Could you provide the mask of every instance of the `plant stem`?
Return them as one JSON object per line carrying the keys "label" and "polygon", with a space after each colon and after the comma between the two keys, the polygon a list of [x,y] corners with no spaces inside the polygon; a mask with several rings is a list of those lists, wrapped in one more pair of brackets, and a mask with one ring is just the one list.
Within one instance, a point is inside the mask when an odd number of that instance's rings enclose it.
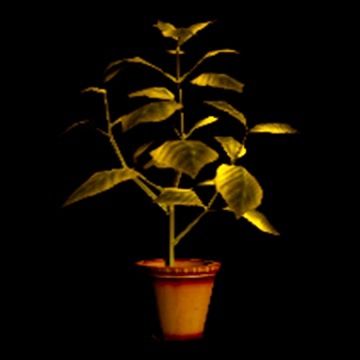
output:
{"label": "plant stem", "polygon": [[[176,77],[178,85],[178,100],[179,104],[183,105],[183,92],[181,86],[181,63],[180,59],[181,49],[180,45],[178,43],[176,50]],[[183,108],[180,112],[180,131],[182,139],[184,139],[185,135],[185,120]]]}
{"label": "plant stem", "polygon": [[166,260],[166,265],[169,266],[174,266],[175,262],[175,208],[174,206],[170,206],[169,221],[169,245],[168,250],[169,250],[167,259]]}
{"label": "plant stem", "polygon": [[[115,139],[112,129],[113,125],[111,121],[111,117],[109,104],[107,92],[104,92],[104,100],[105,112],[107,124],[107,135],[109,139],[110,143],[118,158],[121,164],[122,168],[129,168],[118,144]],[[135,178],[134,181],[137,185],[141,189],[154,201],[158,196],[139,178]],[[166,206],[159,204],[159,205],[166,213],[168,212]]]}
{"label": "plant stem", "polygon": [[182,239],[202,220],[202,218],[210,212],[212,206],[217,198],[218,194],[217,192],[216,192],[209,202],[208,205],[204,211],[187,226],[180,234],[176,237],[174,242],[175,246],[179,244]]}

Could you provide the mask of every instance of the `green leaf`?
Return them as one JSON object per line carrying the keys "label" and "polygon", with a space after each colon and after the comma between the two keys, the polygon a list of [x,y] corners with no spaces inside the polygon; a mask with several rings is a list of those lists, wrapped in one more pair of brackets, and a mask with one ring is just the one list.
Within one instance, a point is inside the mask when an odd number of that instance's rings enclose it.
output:
{"label": "green leaf", "polygon": [[244,88],[244,84],[225,74],[209,73],[204,73],[191,81],[191,84],[204,87],[207,86],[211,87],[218,88],[235,91],[242,94]]}
{"label": "green leaf", "polygon": [[156,166],[160,168],[171,168],[195,178],[204,166],[218,159],[218,153],[200,141],[180,140],[178,141],[168,141],[150,153]]}
{"label": "green leaf", "polygon": [[122,169],[115,169],[107,171],[98,172],[94,174],[73,193],[65,202],[64,207],[74,203],[93,196],[111,189],[117,185],[123,182],[137,178],[138,174],[135,170],[128,168]]}
{"label": "green leaf", "polygon": [[175,95],[170,91],[166,88],[162,87],[152,87],[129,94],[129,98],[141,97],[145,97],[153,99],[168,100],[172,101],[175,100]]}
{"label": "green leaf", "polygon": [[215,138],[221,145],[228,156],[232,162],[234,162],[238,159],[244,156],[247,152],[245,146],[232,137],[215,137]]}
{"label": "green leaf", "polygon": [[235,214],[237,219],[241,218],[248,211],[256,209],[262,203],[263,192],[261,187],[257,181],[244,167],[231,165],[222,164],[217,170],[215,181],[216,189],[222,196],[230,208]]}
{"label": "green leaf", "polygon": [[247,121],[243,113],[240,112],[231,105],[228,103],[224,101],[206,101],[205,103],[215,108],[228,114],[238,120],[246,127],[247,127]]}
{"label": "green leaf", "polygon": [[294,134],[298,133],[298,131],[289,125],[284,123],[262,123],[264,124],[259,124],[250,130],[251,133],[262,133],[281,134]]}
{"label": "green leaf", "polygon": [[133,157],[133,162],[136,163],[141,155],[145,153],[151,146],[154,142],[149,142],[147,143],[142,145],[134,152]]}
{"label": "green leaf", "polygon": [[169,206],[181,205],[184,206],[194,206],[205,207],[204,205],[198,196],[193,190],[189,189],[169,188],[165,188],[158,197],[155,201],[158,203]]}
{"label": "green leaf", "polygon": [[246,212],[243,216],[243,217],[263,232],[278,236],[280,235],[278,231],[274,228],[264,214],[256,210]]}
{"label": "green leaf", "polygon": [[200,121],[194,125],[194,126],[187,135],[187,137],[188,137],[196,130],[214,123],[218,121],[218,118],[213,116],[210,116]]}
{"label": "green leaf", "polygon": [[186,73],[182,76],[181,81],[182,82],[191,74],[206,60],[212,57],[214,57],[221,54],[239,54],[239,52],[235,50],[231,49],[222,49],[220,50],[216,50],[210,51],[203,56],[191,69],[191,70]]}
{"label": "green leaf", "polygon": [[142,123],[157,122],[161,122],[166,120],[174,114],[178,110],[182,108],[182,105],[177,103],[173,101],[164,101],[160,102],[156,102],[148,104],[140,108],[129,114],[123,116],[116,120],[113,125],[120,123],[122,124],[122,128],[124,132]]}
{"label": "green leaf", "polygon": [[195,24],[187,28],[176,28],[173,24],[169,23],[158,21],[155,27],[159,29],[163,36],[167,38],[171,38],[177,41],[180,46],[189,40],[199,32],[205,28],[213,22],[212,21]]}
{"label": "green leaf", "polygon": [[130,58],[118,60],[113,62],[109,64],[105,71],[105,82],[108,82],[114,78],[121,71],[118,67],[124,63],[137,64],[143,65],[151,68],[159,72],[169,79],[175,83],[177,83],[177,79],[173,76],[169,74],[159,67],[155,65],[140,57],[133,57],[135,58]]}

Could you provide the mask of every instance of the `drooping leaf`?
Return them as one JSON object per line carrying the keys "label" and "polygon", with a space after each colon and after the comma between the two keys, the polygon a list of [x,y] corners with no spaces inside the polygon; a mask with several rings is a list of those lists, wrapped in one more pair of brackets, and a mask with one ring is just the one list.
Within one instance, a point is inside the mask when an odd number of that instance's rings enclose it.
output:
{"label": "drooping leaf", "polygon": [[212,21],[195,24],[187,28],[176,28],[173,24],[169,23],[158,21],[155,27],[159,29],[163,36],[167,38],[171,38],[177,41],[180,46],[189,40],[199,32],[205,28],[213,22]]}
{"label": "drooping leaf", "polygon": [[88,120],[84,120],[77,122],[69,126],[63,131],[61,135],[64,135],[79,127],[89,124],[91,122]]}
{"label": "drooping leaf", "polygon": [[154,142],[150,142],[142,145],[134,152],[133,157],[133,162],[136,163],[141,155],[145,153],[151,146],[153,143]]}
{"label": "drooping leaf", "polygon": [[247,152],[245,146],[232,137],[215,137],[215,138],[221,145],[226,153],[229,157],[232,162],[234,162],[238,159],[244,156]]}
{"label": "drooping leaf", "polygon": [[169,188],[165,188],[158,197],[155,201],[158,203],[169,206],[181,205],[184,206],[195,206],[204,207],[204,205],[198,196],[193,190],[189,189]]}
{"label": "drooping leaf", "polygon": [[294,134],[298,133],[298,131],[289,125],[284,123],[262,123],[264,124],[259,124],[250,130],[251,133],[262,133],[281,134]]}
{"label": "drooping leaf", "polygon": [[162,87],[152,87],[129,94],[129,98],[141,97],[145,97],[153,99],[168,100],[172,101],[175,100],[175,95],[170,91],[166,88]]}
{"label": "drooping leaf", "polygon": [[73,193],[65,202],[64,206],[66,206],[101,193],[111,189],[117,185],[124,182],[138,177],[138,173],[134,170],[129,168],[125,168],[123,169],[115,169],[107,171],[98,172],[94,174]]}
{"label": "drooping leaf", "polygon": [[256,210],[252,210],[247,212],[243,215],[243,217],[263,232],[271,234],[276,236],[280,235],[278,231],[274,228],[264,214]]}
{"label": "drooping leaf", "polygon": [[202,120],[195,124],[193,128],[190,131],[187,136],[189,137],[195,130],[196,132],[196,130],[214,123],[218,121],[218,118],[213,116],[210,116]]}
{"label": "drooping leaf", "polygon": [[263,192],[261,187],[257,181],[244,167],[232,165],[222,164],[217,170],[215,181],[217,191],[220,193],[230,208],[235,214],[238,219],[248,211],[256,209],[261,203],[263,195]]}
{"label": "drooping leaf", "polygon": [[176,102],[172,101],[163,101],[159,102],[156,102],[145,105],[131,113],[123,116],[118,119],[114,122],[114,125],[121,123],[124,132],[142,123],[157,122],[161,122],[166,120],[174,114],[178,110],[182,108],[182,105]]}
{"label": "drooping leaf", "polygon": [[221,54],[239,54],[239,52],[235,50],[231,49],[222,49],[220,50],[216,50],[210,51],[203,56],[191,69],[191,70],[186,73],[182,76],[181,81],[182,82],[191,74],[206,60],[212,57],[214,57]]}
{"label": "drooping leaf", "polygon": [[225,112],[231,116],[238,120],[246,127],[247,125],[247,121],[243,113],[240,112],[231,105],[228,103],[224,101],[206,101],[205,103],[221,111]]}
{"label": "drooping leaf", "polygon": [[207,86],[211,87],[218,88],[235,91],[242,94],[244,88],[244,84],[229,76],[225,74],[211,73],[204,73],[199,76],[190,82],[191,84],[204,87]]}
{"label": "drooping leaf", "polygon": [[204,166],[218,159],[218,153],[200,141],[180,140],[178,141],[168,141],[150,153],[156,166],[162,168],[171,168],[195,178]]}
{"label": "drooping leaf", "polygon": [[137,64],[143,65],[151,68],[159,72],[169,79],[175,83],[177,83],[177,79],[176,78],[159,67],[155,65],[140,57],[133,57],[135,58],[130,58],[118,60],[113,62],[109,64],[105,71],[105,77],[104,82],[108,82],[114,78],[119,72],[120,71],[119,66],[120,66],[124,63]]}

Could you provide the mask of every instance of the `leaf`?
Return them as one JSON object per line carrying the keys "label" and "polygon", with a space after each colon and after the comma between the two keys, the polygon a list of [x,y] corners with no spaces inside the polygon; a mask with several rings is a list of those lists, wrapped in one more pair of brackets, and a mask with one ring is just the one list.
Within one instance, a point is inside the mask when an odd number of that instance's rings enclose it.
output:
{"label": "leaf", "polygon": [[129,94],[129,98],[142,97],[147,97],[153,99],[168,100],[173,101],[171,100],[175,100],[175,95],[170,91],[166,88],[162,87],[152,87]]}
{"label": "leaf", "polygon": [[191,84],[204,87],[205,86],[235,91],[242,94],[244,88],[244,84],[229,76],[225,74],[209,73],[204,73],[191,81]]}
{"label": "leaf", "polygon": [[86,93],[93,92],[99,94],[106,94],[107,92],[107,90],[102,88],[94,87],[91,87],[87,88],[81,91],[81,93]]}
{"label": "leaf", "polygon": [[171,38],[175,40],[178,40],[178,29],[173,25],[171,23],[167,23],[159,20],[154,26],[155,27],[159,29],[163,36],[167,38]]}
{"label": "leaf", "polygon": [[215,138],[221,145],[226,153],[229,157],[232,162],[234,162],[238,159],[244,156],[247,152],[245,146],[232,137],[215,137]]}
{"label": "leaf", "polygon": [[212,149],[200,141],[181,140],[177,141],[168,141],[150,153],[156,166],[162,168],[171,168],[195,178],[204,166],[217,160],[219,155]]}
{"label": "leaf", "polygon": [[142,145],[134,152],[133,157],[133,162],[135,163],[137,162],[139,157],[147,151],[145,150],[148,150],[154,142],[150,142]]}
{"label": "leaf", "polygon": [[247,121],[243,113],[240,112],[231,105],[228,103],[224,101],[206,101],[205,103],[221,111],[225,112],[231,116],[238,120],[246,127],[247,127]]}
{"label": "leaf", "polygon": [[243,216],[243,217],[259,229],[264,232],[267,233],[277,236],[281,235],[280,234],[271,224],[264,214],[256,210],[246,212]]}
{"label": "leaf", "polygon": [[215,181],[213,180],[207,180],[205,181],[200,183],[196,186],[215,186]]}
{"label": "leaf", "polygon": [[122,169],[115,169],[107,171],[98,172],[94,174],[73,193],[65,202],[64,207],[74,203],[93,196],[111,189],[112,188],[121,183],[135,178],[139,175],[135,170],[128,168]]}
{"label": "leaf", "polygon": [[168,38],[172,38],[178,42],[180,46],[189,40],[199,32],[205,28],[212,23],[212,21],[200,23],[195,24],[187,28],[176,28],[173,24],[169,23],[158,21],[154,27],[158,28],[164,37]]}
{"label": "leaf", "polygon": [[262,133],[281,134],[294,134],[298,133],[298,131],[289,125],[284,123],[262,123],[264,124],[259,124],[250,130],[251,133]]}
{"label": "leaf", "polygon": [[64,130],[61,134],[62,137],[64,135],[79,127],[86,125],[91,122],[88,120],[84,120],[77,122],[71,125]]}
{"label": "leaf", "polygon": [[244,167],[232,165],[222,164],[217,170],[215,181],[216,189],[222,196],[230,208],[235,214],[238,220],[248,211],[256,209],[261,203],[263,195],[263,192],[261,187],[257,181]]}
{"label": "leaf", "polygon": [[155,65],[140,57],[133,57],[135,58],[130,58],[118,60],[113,62],[109,64],[105,71],[105,82],[108,82],[114,78],[119,73],[120,69],[115,69],[124,63],[136,64],[140,64],[151,68],[159,72],[169,79],[175,83],[177,83],[177,79],[173,76],[169,74],[159,67]]}
{"label": "leaf", "polygon": [[203,56],[191,69],[191,70],[186,73],[182,76],[181,81],[182,82],[191,74],[206,60],[212,57],[214,57],[221,54],[239,54],[239,52],[235,50],[231,49],[222,49],[220,50],[216,50],[210,51]]}
{"label": "leaf", "polygon": [[158,203],[169,206],[181,205],[184,206],[196,206],[205,207],[198,196],[193,190],[187,189],[169,188],[165,188],[158,197],[155,201]]}
{"label": "leaf", "polygon": [[210,116],[202,120],[195,124],[195,125],[190,131],[187,135],[188,138],[192,133],[198,129],[209,125],[214,123],[218,121],[218,118],[213,116]]}
{"label": "leaf", "polygon": [[176,102],[172,101],[163,101],[161,102],[156,102],[145,105],[131,113],[123,116],[116,120],[112,125],[115,125],[122,122],[122,128],[124,132],[142,123],[155,122],[159,122],[167,120],[170,117],[178,110],[182,108],[182,105]]}
{"label": "leaf", "polygon": [[199,32],[204,29],[208,26],[214,22],[210,21],[207,21],[209,22],[198,23],[191,26],[187,28],[183,29],[179,29],[178,34],[179,32],[179,44],[181,45],[188,41],[189,40]]}
{"label": "leaf", "polygon": [[[177,55],[178,53],[179,52],[175,49],[176,50],[167,50],[167,53],[171,55]],[[185,55],[185,52],[182,50],[180,50],[179,53],[179,55]]]}

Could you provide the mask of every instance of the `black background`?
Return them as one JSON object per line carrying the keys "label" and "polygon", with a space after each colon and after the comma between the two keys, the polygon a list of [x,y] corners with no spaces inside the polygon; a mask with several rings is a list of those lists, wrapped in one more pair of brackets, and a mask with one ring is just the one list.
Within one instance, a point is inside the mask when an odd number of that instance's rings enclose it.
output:
{"label": "black background", "polygon": [[[313,262],[318,250],[311,229],[312,216],[309,212],[309,169],[313,159],[309,155],[309,130],[314,112],[309,110],[314,101],[312,89],[318,86],[314,71],[319,61],[319,41],[323,32],[315,31],[311,14],[288,9],[287,13],[245,12],[242,16],[218,15],[135,15],[130,12],[118,14],[106,18],[101,14],[65,15],[49,23],[51,35],[43,61],[44,69],[57,68],[49,80],[49,104],[51,109],[51,131],[55,156],[47,164],[53,175],[52,187],[45,192],[55,213],[55,222],[51,222],[47,236],[52,240],[47,245],[49,263],[54,270],[50,282],[52,304],[49,308],[48,326],[53,353],[94,354],[114,353],[120,356],[127,348],[134,352],[201,351],[275,353],[306,349],[317,342],[321,318],[321,309],[317,300],[319,278]],[[134,184],[126,184],[110,192],[65,209],[60,207],[68,195],[94,172],[118,166],[116,160],[105,140],[88,127],[80,128],[65,136],[61,135],[65,128],[74,122],[92,117],[101,125],[101,112],[96,96],[79,95],[82,88],[101,84],[103,71],[107,64],[115,59],[140,55],[171,70],[173,59],[162,50],[172,42],[163,39],[152,26],[158,18],[182,26],[210,19],[218,19],[213,26],[188,43],[189,64],[210,49],[235,48],[242,52],[239,58],[229,56],[208,61],[208,69],[227,72],[246,84],[245,94],[233,97],[225,92],[223,98],[228,99],[246,114],[250,123],[268,122],[287,122],[299,129],[300,134],[293,136],[275,136],[259,135],[248,140],[248,156],[243,163],[259,180],[265,193],[262,209],[281,233],[281,237],[275,238],[259,232],[244,220],[237,222],[228,214],[210,214],[179,247],[177,256],[212,258],[223,261],[223,268],[218,277],[207,324],[206,341],[197,344],[166,345],[152,336],[157,333],[148,286],[132,266],[137,259],[161,257],[167,236],[166,219],[159,209],[148,201]],[[111,87],[115,94],[112,98],[114,117],[130,110],[122,89],[136,90],[158,78],[145,78],[135,65],[125,69]],[[221,98],[221,93],[195,89],[198,99]]]}

